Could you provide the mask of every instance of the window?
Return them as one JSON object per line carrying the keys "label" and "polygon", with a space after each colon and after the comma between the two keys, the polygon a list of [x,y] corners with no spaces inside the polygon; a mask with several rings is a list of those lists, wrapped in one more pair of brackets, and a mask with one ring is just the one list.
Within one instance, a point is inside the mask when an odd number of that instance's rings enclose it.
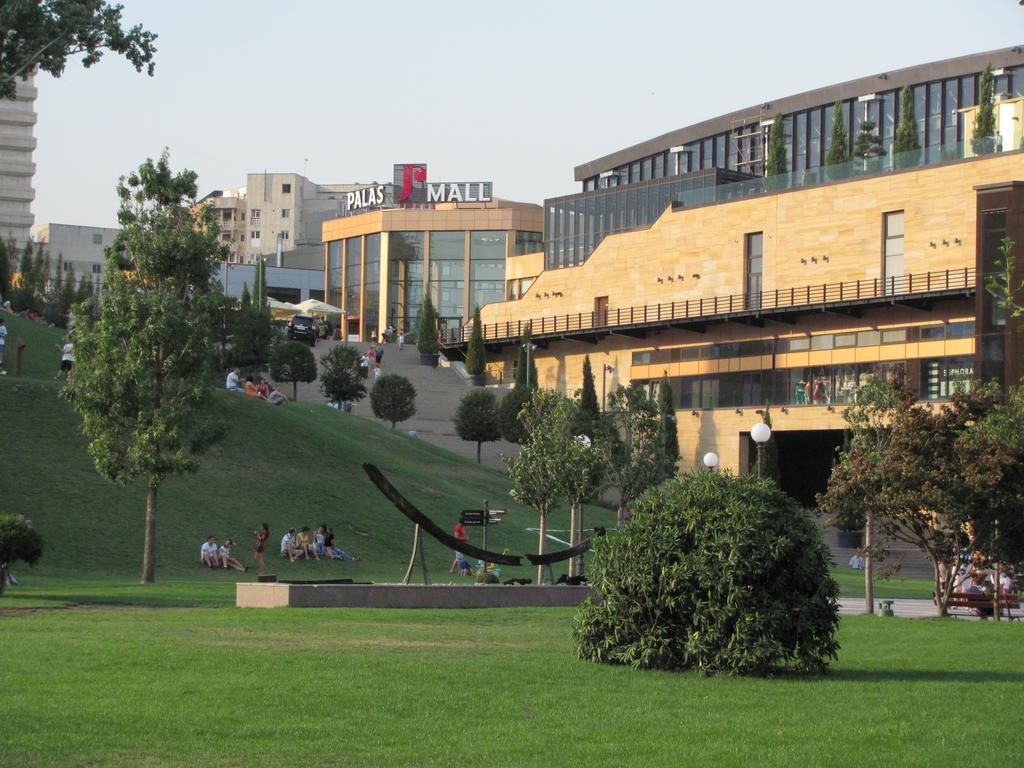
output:
{"label": "window", "polygon": [[973,321],[966,321],[962,322],[952,322],[947,325],[947,338],[958,338],[973,337],[975,330],[975,326]]}
{"label": "window", "polygon": [[281,218],[286,219],[290,218],[290,209],[286,208],[282,208],[284,209],[281,209]]}
{"label": "window", "polygon": [[920,339],[923,341],[941,339],[945,338],[945,331],[946,327],[943,325],[939,325],[935,326],[929,326],[920,328]]}
{"label": "window", "polygon": [[222,242],[231,242],[232,238],[230,233],[223,233],[222,232],[221,237]]}
{"label": "window", "polygon": [[834,344],[834,338],[832,334],[824,334],[811,337],[811,350],[828,350],[833,348]]}
{"label": "window", "polygon": [[880,344],[880,333],[877,331],[863,331],[858,333],[858,346],[876,346]]}
{"label": "window", "polygon": [[62,262],[62,268],[65,273],[71,272],[73,268],[72,262],[67,261]]}
{"label": "window", "polygon": [[253,209],[250,213],[250,224],[257,225],[261,223],[261,209]]}
{"label": "window", "polygon": [[906,327],[901,329],[895,329],[885,330],[881,332],[881,344],[899,343],[903,343],[907,341],[907,331]]}
{"label": "window", "polygon": [[291,184],[289,183],[283,183],[282,186],[281,190],[282,194],[290,194],[291,192]]}
{"label": "window", "polygon": [[98,264],[93,264],[92,267],[92,273],[98,275],[102,273],[102,265]]}
{"label": "window", "polygon": [[745,236],[746,250],[746,309],[758,309],[761,305],[763,250],[763,233],[750,233]]}
{"label": "window", "polygon": [[810,339],[806,337],[789,338],[787,345],[789,352],[795,352],[806,351],[810,349]]}
{"label": "window", "polygon": [[250,239],[251,241],[255,241],[260,240],[261,234],[260,236],[260,231],[251,231],[250,235]]}
{"label": "window", "polygon": [[94,245],[102,245],[102,233],[94,233],[92,236],[92,241]]}
{"label": "window", "polygon": [[834,346],[837,348],[851,347],[856,346],[857,340],[857,333],[848,333],[846,334],[836,334],[834,338]]}
{"label": "window", "polygon": [[244,233],[241,233],[239,236],[239,242],[243,242],[245,241],[245,237]]}
{"label": "window", "polygon": [[890,282],[890,290],[895,287],[895,278],[902,277],[904,273],[904,211],[897,211],[883,214],[884,220],[884,254],[883,279]]}
{"label": "window", "polygon": [[221,211],[222,221],[225,222],[231,222],[233,217],[232,216],[232,212],[229,208]]}
{"label": "window", "polygon": [[289,240],[290,238],[290,234],[288,230],[283,230],[282,229],[281,234],[283,240]]}

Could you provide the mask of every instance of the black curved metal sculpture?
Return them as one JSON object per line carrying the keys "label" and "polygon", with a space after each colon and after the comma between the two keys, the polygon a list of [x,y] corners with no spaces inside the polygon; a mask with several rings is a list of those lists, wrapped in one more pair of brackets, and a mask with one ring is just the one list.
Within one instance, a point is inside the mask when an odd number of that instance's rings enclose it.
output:
{"label": "black curved metal sculpture", "polygon": [[549,553],[541,554],[524,554],[532,565],[548,565],[570,559],[583,554],[591,549],[591,538],[587,538],[576,545],[569,548]]}
{"label": "black curved metal sculpture", "polygon": [[362,465],[365,472],[382,493],[408,518],[440,542],[450,548],[486,562],[512,566],[521,566],[521,556],[497,553],[475,547],[469,543],[455,538],[446,532],[403,497],[376,466],[367,463]]}

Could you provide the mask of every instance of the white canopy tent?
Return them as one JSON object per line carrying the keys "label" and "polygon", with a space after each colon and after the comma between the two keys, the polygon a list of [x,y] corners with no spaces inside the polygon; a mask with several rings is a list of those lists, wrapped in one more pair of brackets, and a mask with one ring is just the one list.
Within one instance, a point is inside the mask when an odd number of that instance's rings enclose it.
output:
{"label": "white canopy tent", "polygon": [[341,315],[345,313],[339,308],[314,299],[308,299],[295,306],[298,311],[315,314],[328,314]]}

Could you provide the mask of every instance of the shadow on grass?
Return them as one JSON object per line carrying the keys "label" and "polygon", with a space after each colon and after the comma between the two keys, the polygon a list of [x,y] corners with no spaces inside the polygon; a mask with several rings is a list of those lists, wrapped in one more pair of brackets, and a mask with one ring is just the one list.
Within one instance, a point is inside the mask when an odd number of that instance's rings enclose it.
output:
{"label": "shadow on grass", "polygon": [[933,670],[878,670],[838,669],[819,679],[847,683],[891,683],[896,682],[919,683],[1024,683],[1024,672],[1007,672],[988,670],[967,669]]}

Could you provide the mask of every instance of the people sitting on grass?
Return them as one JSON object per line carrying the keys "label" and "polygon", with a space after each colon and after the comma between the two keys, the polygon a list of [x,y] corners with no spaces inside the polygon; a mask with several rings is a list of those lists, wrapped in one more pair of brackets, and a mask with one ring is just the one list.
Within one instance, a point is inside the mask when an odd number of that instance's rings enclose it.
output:
{"label": "people sitting on grass", "polygon": [[252,376],[247,376],[245,380],[244,389],[244,394],[248,397],[259,399],[259,394]]}
{"label": "people sitting on grass", "polygon": [[265,399],[272,405],[280,405],[288,402],[288,397],[276,386],[272,389],[270,389]]}
{"label": "people sitting on grass", "polygon": [[319,555],[316,550],[310,530],[308,526],[304,526],[298,535],[297,540],[298,547],[304,554],[307,560],[312,555],[314,559],[319,560]]}
{"label": "people sitting on grass", "polygon": [[455,564],[456,565],[460,576],[473,576],[473,569],[470,563],[467,561],[462,553],[456,553]]}
{"label": "people sitting on grass", "polygon": [[332,529],[323,524],[322,528],[324,531],[324,553],[333,560],[346,560],[355,561],[359,558],[349,554],[335,545],[335,536]]}
{"label": "people sitting on grass", "polygon": [[235,570],[244,572],[248,569],[237,560],[231,556],[231,549],[233,546],[233,540],[229,538],[224,541],[224,543],[219,549],[218,553],[220,562],[223,569],[231,568]]}
{"label": "people sitting on grass", "polygon": [[215,537],[211,534],[201,546],[201,562],[210,568],[216,568],[220,566],[220,561]]}
{"label": "people sitting on grass", "polygon": [[241,373],[240,369],[236,367],[229,372],[226,378],[225,387],[227,390],[238,393],[243,393],[244,389],[240,379]]}
{"label": "people sitting on grass", "polygon": [[297,558],[302,556],[303,552],[299,547],[297,542],[296,529],[292,527],[282,538],[280,545],[280,553],[282,557],[288,557],[291,562],[294,562]]}

